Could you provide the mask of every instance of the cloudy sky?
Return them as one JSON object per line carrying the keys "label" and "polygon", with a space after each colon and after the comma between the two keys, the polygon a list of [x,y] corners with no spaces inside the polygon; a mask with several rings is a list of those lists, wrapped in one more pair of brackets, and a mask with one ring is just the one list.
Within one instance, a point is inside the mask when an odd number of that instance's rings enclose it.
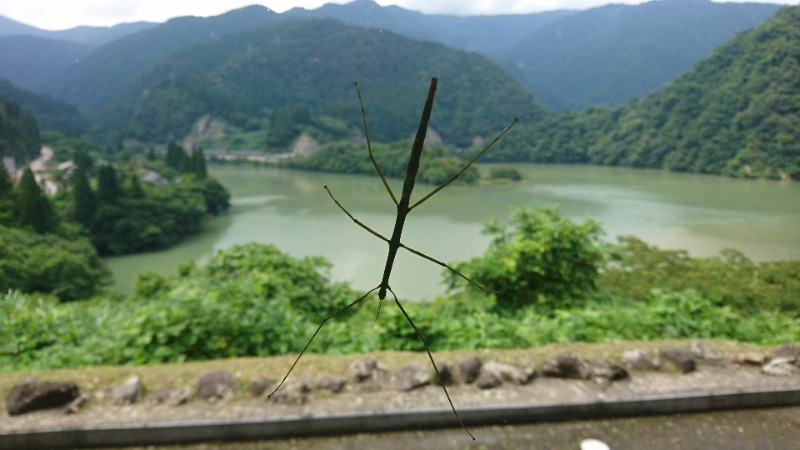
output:
{"label": "cloudy sky", "polygon": [[[347,3],[351,0],[67,0],[0,0],[0,15],[41,28],[54,30],[65,29],[80,25],[107,26],[125,22],[144,21],[163,22],[172,17],[191,15],[198,16],[213,16],[241,7],[254,4],[262,4],[277,12],[283,12],[294,7],[313,9],[327,3]],[[376,0],[381,5],[396,5],[407,9],[428,13],[462,15],[531,13],[557,9],[586,9],[608,3],[641,3],[641,0]],[[751,0],[771,3],[798,4],[798,0]]]}

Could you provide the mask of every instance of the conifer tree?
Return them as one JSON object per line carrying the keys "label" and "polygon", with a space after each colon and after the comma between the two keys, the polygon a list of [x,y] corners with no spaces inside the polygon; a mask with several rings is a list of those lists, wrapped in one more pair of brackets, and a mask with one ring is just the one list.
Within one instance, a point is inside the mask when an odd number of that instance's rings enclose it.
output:
{"label": "conifer tree", "polygon": [[96,207],[97,206],[95,196],[89,184],[89,182],[82,168],[80,166],[75,170],[72,179],[74,218],[88,229],[91,225],[94,216]]}
{"label": "conifer tree", "polygon": [[15,219],[14,208],[13,184],[4,164],[0,164],[0,225],[11,225]]}
{"label": "conifer tree", "polygon": [[33,174],[30,168],[26,168],[16,189],[16,200],[17,222],[23,227],[29,227],[41,235],[55,230],[57,226],[57,220],[52,206],[48,198],[46,197],[37,183]]}
{"label": "conifer tree", "polygon": [[200,179],[204,179],[208,176],[205,157],[201,147],[193,150],[191,160],[192,158],[192,172]]}
{"label": "conifer tree", "polygon": [[111,204],[117,203],[121,195],[121,191],[117,181],[116,172],[112,166],[105,163],[104,165],[100,166],[97,173],[98,181],[97,199],[102,203]]}
{"label": "conifer tree", "polygon": [[183,170],[187,156],[183,148],[174,142],[170,141],[167,146],[166,160],[167,165],[173,169],[177,171]]}

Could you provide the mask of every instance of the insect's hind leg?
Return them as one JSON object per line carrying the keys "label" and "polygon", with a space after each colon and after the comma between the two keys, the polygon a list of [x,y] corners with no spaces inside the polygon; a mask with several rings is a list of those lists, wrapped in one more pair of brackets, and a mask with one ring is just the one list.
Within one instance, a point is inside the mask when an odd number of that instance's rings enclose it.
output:
{"label": "insect's hind leg", "polygon": [[380,287],[380,286],[374,288],[353,302],[344,307],[323,319],[322,321],[314,333],[300,353],[286,374],[278,385],[268,396],[270,399],[284,383],[291,373],[312,342],[325,324],[330,320],[346,311],[361,302]]}
{"label": "insect's hind leg", "polygon": [[[432,356],[425,338],[416,326],[400,302],[392,289],[388,288],[392,295],[395,302],[401,311],[407,321],[412,327],[425,348],[427,354],[433,367],[438,379],[442,379],[441,375]],[[443,382],[440,385],[444,391],[450,406],[457,420],[463,428],[474,441],[475,438],[459,416],[450,396]]]}

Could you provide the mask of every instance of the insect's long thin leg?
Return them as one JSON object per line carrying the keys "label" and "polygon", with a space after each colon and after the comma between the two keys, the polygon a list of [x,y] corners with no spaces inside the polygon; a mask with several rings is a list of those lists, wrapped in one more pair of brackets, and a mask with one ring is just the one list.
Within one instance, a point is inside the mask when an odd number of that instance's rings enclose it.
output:
{"label": "insect's long thin leg", "polygon": [[357,219],[343,207],[339,201],[335,198],[330,190],[326,184],[324,188],[335,203],[352,221],[373,235],[384,241],[388,243],[390,239],[388,239],[379,233],[373,230],[369,227]]}
{"label": "insect's long thin leg", "polygon": [[327,321],[328,321],[341,314],[362,301],[372,293],[378,289],[377,286],[353,302],[332,314],[324,318],[316,330],[291,366],[286,374],[276,388],[268,396],[269,399],[282,386],[293,370],[310,345]]}
{"label": "insect's long thin leg", "polygon": [[[414,330],[417,336],[423,344],[438,379],[441,380],[442,378],[430,351],[427,343],[424,337],[401,304],[396,295],[390,287],[387,288],[391,292],[395,302],[407,320]],[[444,383],[440,383],[455,416],[463,428],[474,441],[475,438],[466,426],[459,416]]]}
{"label": "insect's long thin leg", "polygon": [[489,149],[497,142],[517,123],[518,119],[515,118],[511,123],[486,146],[471,159],[461,170],[448,180],[423,197],[409,208],[409,211],[413,209],[427,200],[441,190],[449,185],[459,177]]}
{"label": "insect's long thin leg", "polygon": [[484,292],[488,294],[498,294],[498,292],[488,290],[488,289],[482,286],[457,270],[451,267],[447,264],[442,261],[438,260],[423,253],[419,251],[409,247],[401,243],[400,247],[414,254],[430,261],[440,266],[449,270]]}
{"label": "insect's long thin leg", "polygon": [[380,168],[378,163],[374,156],[371,146],[364,104],[362,99],[357,80],[354,84],[356,89],[361,109],[362,117],[368,149],[368,153],[372,163],[376,170],[392,200],[397,206],[398,201],[381,169]]}

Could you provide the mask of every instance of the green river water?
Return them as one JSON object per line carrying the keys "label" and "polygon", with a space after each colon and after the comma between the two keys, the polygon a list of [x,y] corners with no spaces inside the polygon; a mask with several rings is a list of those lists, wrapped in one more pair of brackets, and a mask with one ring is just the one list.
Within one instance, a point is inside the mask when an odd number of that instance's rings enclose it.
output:
{"label": "green river water", "polygon": [[[694,256],[711,255],[726,247],[737,248],[756,261],[800,258],[800,184],[761,180],[742,180],[649,170],[587,166],[514,165],[525,176],[522,182],[490,186],[449,186],[410,214],[403,233],[403,243],[445,262],[465,260],[483,253],[489,240],[481,234],[482,224],[490,218],[504,220],[515,205],[559,205],[562,215],[576,221],[591,218],[600,222],[609,240],[629,233],[661,248],[686,249]],[[302,172],[276,168],[228,165],[210,167],[210,172],[232,191],[231,213],[211,220],[205,231],[165,251],[107,259],[119,290],[129,294],[138,273],[145,270],[174,275],[178,263],[192,259],[201,264],[219,250],[250,241],[271,243],[293,256],[322,255],[334,264],[331,278],[352,282],[355,287],[368,290],[379,284],[386,256],[386,244],[359,228],[336,207],[322,187],[327,184],[340,202],[357,218],[388,238],[394,223],[395,208],[378,177]],[[400,297],[413,299],[432,298],[444,292],[438,265],[400,251],[392,277],[392,287]],[[415,195],[418,199],[433,187],[417,184]],[[400,180],[395,182],[395,192],[400,192]]]}

